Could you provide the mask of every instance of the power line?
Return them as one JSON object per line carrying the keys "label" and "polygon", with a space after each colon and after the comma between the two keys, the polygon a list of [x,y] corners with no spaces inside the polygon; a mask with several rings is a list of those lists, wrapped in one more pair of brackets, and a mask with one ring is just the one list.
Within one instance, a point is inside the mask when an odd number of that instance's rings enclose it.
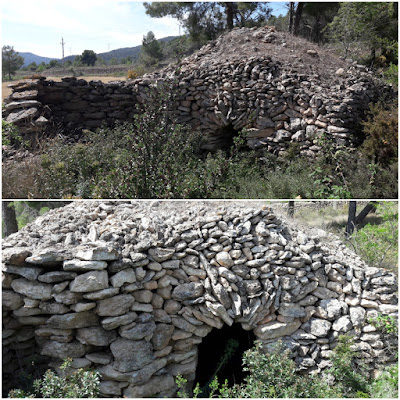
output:
{"label": "power line", "polygon": [[64,44],[65,46],[66,42],[65,43],[63,37],[61,42],[62,48],[62,63],[64,59]]}

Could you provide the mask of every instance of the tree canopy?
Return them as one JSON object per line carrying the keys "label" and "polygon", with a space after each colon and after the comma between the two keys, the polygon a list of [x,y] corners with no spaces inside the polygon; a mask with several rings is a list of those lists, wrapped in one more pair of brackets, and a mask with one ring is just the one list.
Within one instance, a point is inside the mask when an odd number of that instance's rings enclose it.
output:
{"label": "tree canopy", "polygon": [[143,38],[142,45],[142,51],[141,58],[146,65],[150,65],[155,63],[163,58],[163,54],[161,44],[157,41],[153,32],[149,31]]}
{"label": "tree canopy", "polygon": [[7,73],[9,78],[11,81],[11,76],[15,74],[18,69],[24,64],[24,58],[17,53],[12,46],[4,45],[2,48],[2,73],[4,78]]}
{"label": "tree canopy", "polygon": [[92,50],[84,50],[84,51],[81,56],[81,62],[89,66],[94,66],[97,59],[97,57],[96,53]]}
{"label": "tree canopy", "polygon": [[150,2],[152,3],[145,2],[146,13],[152,17],[159,18],[167,16],[171,16],[179,21],[189,34],[195,40],[200,40],[203,38],[207,40],[215,39],[219,33],[225,29],[231,29],[235,26],[252,26],[263,23],[269,18],[271,10],[268,6],[266,2]]}

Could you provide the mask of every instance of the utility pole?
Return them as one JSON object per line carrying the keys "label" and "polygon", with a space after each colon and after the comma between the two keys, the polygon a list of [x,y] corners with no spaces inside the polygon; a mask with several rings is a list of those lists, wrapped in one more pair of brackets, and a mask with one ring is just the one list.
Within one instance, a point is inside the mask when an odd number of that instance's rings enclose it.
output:
{"label": "utility pole", "polygon": [[63,37],[61,42],[62,48],[62,65],[64,61],[64,46],[66,43],[65,41],[64,43]]}

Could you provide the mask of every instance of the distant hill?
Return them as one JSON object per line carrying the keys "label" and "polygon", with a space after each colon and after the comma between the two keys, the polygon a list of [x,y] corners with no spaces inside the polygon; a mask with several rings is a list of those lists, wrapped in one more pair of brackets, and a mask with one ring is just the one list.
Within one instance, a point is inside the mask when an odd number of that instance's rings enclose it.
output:
{"label": "distant hill", "polygon": [[[143,46],[139,45],[134,47],[122,48],[102,53],[98,53],[97,56],[101,58],[108,62],[114,57],[118,62],[122,59],[127,57],[131,57],[133,61],[137,60],[139,56],[142,47]],[[50,63],[48,62],[55,59],[60,60],[59,58],[51,58],[43,57],[27,52],[18,52],[23,57],[25,61],[23,67],[33,62],[39,64],[44,61],[46,63]],[[173,40],[177,38],[177,36],[170,36],[157,40],[163,42],[168,42]],[[66,56],[64,60],[69,60],[73,61],[76,55]]]}
{"label": "distant hill", "polygon": [[39,63],[45,62],[46,64],[55,59],[56,58],[51,58],[39,56],[29,52],[18,52],[19,55],[24,58],[24,62],[23,67],[27,66],[28,65],[33,62],[37,63],[35,64],[41,64]]}

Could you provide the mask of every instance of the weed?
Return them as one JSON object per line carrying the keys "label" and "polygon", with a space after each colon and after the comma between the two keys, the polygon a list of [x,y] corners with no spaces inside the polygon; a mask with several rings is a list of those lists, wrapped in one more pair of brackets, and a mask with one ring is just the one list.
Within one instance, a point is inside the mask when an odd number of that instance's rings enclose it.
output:
{"label": "weed", "polygon": [[36,395],[45,398],[72,398],[97,397],[99,393],[100,381],[100,374],[96,371],[86,371],[82,369],[79,369],[74,372],[69,371],[72,361],[70,358],[64,361],[60,368],[62,372],[61,376],[50,370],[46,371],[42,379],[35,380],[33,384],[33,389],[34,393],[30,393],[19,389],[14,389],[9,392],[9,397],[36,397]]}

